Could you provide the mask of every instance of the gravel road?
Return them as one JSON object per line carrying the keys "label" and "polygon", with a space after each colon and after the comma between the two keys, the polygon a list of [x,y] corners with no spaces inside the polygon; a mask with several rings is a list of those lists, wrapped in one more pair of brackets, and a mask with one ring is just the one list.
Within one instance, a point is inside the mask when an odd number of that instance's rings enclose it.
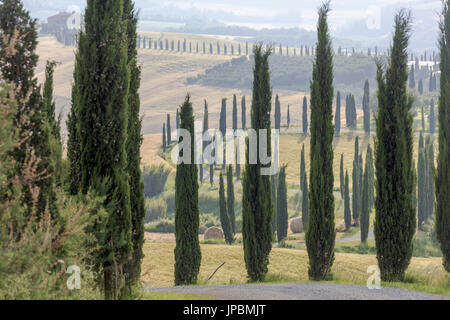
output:
{"label": "gravel road", "polygon": [[198,295],[212,297],[218,300],[449,300],[449,298],[437,295],[432,295],[403,289],[391,288],[383,288],[379,290],[370,290],[365,286],[318,283],[299,283],[295,284],[249,284],[218,286],[201,286],[179,287],[152,289],[148,289],[149,292],[166,292],[184,294]]}

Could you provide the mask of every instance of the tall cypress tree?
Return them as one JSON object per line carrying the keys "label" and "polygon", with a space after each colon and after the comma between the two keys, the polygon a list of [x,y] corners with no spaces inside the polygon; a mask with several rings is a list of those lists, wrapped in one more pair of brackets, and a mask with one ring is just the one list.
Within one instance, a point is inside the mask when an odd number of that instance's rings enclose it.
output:
{"label": "tall cypress tree", "polygon": [[413,246],[413,238],[416,227],[416,217],[413,205],[414,181],[414,174],[412,164],[412,124],[413,120],[410,111],[414,99],[408,95],[407,88],[408,75],[407,64],[407,50],[411,25],[410,14],[402,10],[395,16],[395,30],[390,59],[385,72],[381,63],[377,63],[378,99],[377,132],[376,145],[376,195],[375,206],[376,210],[375,229],[375,235],[378,263],[383,281],[402,281],[411,258]]}
{"label": "tall cypress tree", "polygon": [[287,198],[286,175],[286,167],[284,166],[280,169],[278,182],[277,203],[277,234],[278,242],[280,243],[286,239],[288,230],[288,217]]}
{"label": "tall cypress tree", "polygon": [[345,177],[344,196],[344,215],[345,227],[348,232],[349,228],[350,230],[352,217],[350,205],[349,185],[349,178],[348,171],[346,171]]}
{"label": "tall cypress tree", "polygon": [[338,136],[340,135],[341,125],[341,95],[339,91],[337,92],[336,103],[335,122],[335,132],[336,136]]}
{"label": "tall cypress tree", "polygon": [[450,273],[450,146],[450,80],[449,76],[450,72],[450,22],[449,1],[446,0],[443,4],[440,26],[440,33],[439,44],[441,60],[440,67],[441,72],[440,83],[440,96],[438,108],[439,116],[439,149],[437,165],[435,185],[436,193],[435,225],[437,238],[441,245],[441,250],[443,254],[443,264],[446,271]]}
{"label": "tall cypress tree", "polygon": [[212,186],[214,183],[214,165],[210,165],[210,170],[209,175],[210,185]]}
{"label": "tall cypress tree", "polygon": [[365,133],[369,135],[370,133],[370,94],[369,81],[367,80],[365,81],[364,90],[363,102],[364,122],[364,129]]}
{"label": "tall cypress tree", "polygon": [[228,165],[227,176],[227,205],[228,215],[231,227],[231,231],[234,236],[235,233],[235,207],[234,209],[235,203],[234,185],[233,180],[233,170],[232,165]]}
{"label": "tall cypress tree", "polygon": [[177,108],[176,115],[176,129],[178,130],[180,126],[180,122],[179,111]]}
{"label": "tall cypress tree", "polygon": [[228,244],[232,244],[234,239],[233,238],[233,233],[228,210],[227,205],[227,200],[225,197],[225,192],[223,174],[221,171],[220,175],[219,190],[219,202],[220,214],[220,218],[222,229],[224,233],[226,243]]}
{"label": "tall cypress tree", "polygon": [[366,166],[368,169],[368,194],[369,208],[369,212],[372,211],[374,205],[375,187],[375,175],[373,159],[373,152],[371,147],[369,143],[367,148],[366,159],[367,162]]}
{"label": "tall cypress tree", "polygon": [[340,188],[341,198],[344,199],[345,190],[345,186],[344,169],[344,156],[345,155],[341,154],[340,167]]}
{"label": "tall cypress tree", "polygon": [[[410,70],[409,77],[409,87],[410,89],[414,89],[415,87],[415,74],[414,65],[412,65]],[[418,64],[418,60],[416,58],[416,64]]]}
{"label": "tall cypress tree", "polygon": [[436,129],[436,121],[435,110],[434,99],[432,99],[430,105],[429,123],[430,129],[430,133],[433,134],[435,133]]}
{"label": "tall cypress tree", "polygon": [[287,112],[287,128],[291,127],[290,126],[290,105],[288,105]]}
{"label": "tall cypress tree", "polygon": [[426,194],[426,182],[425,159],[425,154],[424,149],[422,131],[420,134],[419,142],[417,174],[417,206],[418,228],[423,231],[423,223],[425,222]]}
{"label": "tall cypress tree", "polygon": [[[246,162],[246,166],[243,184],[243,234],[244,256],[247,271],[249,278],[253,281],[258,281],[263,280],[268,270],[269,254],[271,250],[272,234],[272,227],[271,222],[273,214],[273,208],[271,192],[271,185],[270,176],[261,175],[261,170],[265,167],[258,158],[257,164],[249,164],[249,146],[247,142]],[[267,130],[267,143],[268,149],[267,155],[271,157],[271,132],[270,115],[272,98],[269,69],[269,57],[272,50],[271,48],[263,52],[261,44],[254,47],[254,57],[255,61],[253,87],[251,121],[253,129],[257,131],[257,136],[258,142],[257,147],[258,155],[262,137],[258,129],[263,129]],[[265,165],[269,167],[270,163]]]}
{"label": "tall cypress tree", "polygon": [[238,115],[237,102],[237,98],[235,94],[233,96],[233,102],[232,119],[233,131],[236,132],[238,124]]}
{"label": "tall cypress tree", "polygon": [[[185,285],[197,283],[201,260],[201,254],[198,235],[199,235],[198,179],[197,165],[190,163],[179,163],[177,167],[175,182],[176,193],[175,196],[175,226],[176,246],[174,251],[175,257],[175,285]],[[192,105],[189,94],[187,95],[184,103],[180,109],[180,116],[181,120],[180,127],[188,131],[191,137],[191,145],[194,146],[195,140],[194,118]],[[191,151],[190,160],[194,159],[194,148],[192,146]]]}
{"label": "tall cypress tree", "polygon": [[278,94],[277,93],[275,100],[275,112],[274,117],[275,125],[275,129],[280,130],[281,126],[281,105],[280,103]]}
{"label": "tall cypress tree", "polygon": [[167,147],[166,130],[165,123],[163,123],[162,136],[162,147],[164,154],[166,151]]}
{"label": "tall cypress tree", "polygon": [[85,27],[79,36],[79,46],[76,59],[74,91],[77,96],[73,98],[73,113],[76,121],[81,156],[79,166],[81,173],[80,191],[85,194],[93,189],[105,193],[105,205],[109,215],[104,225],[98,225],[96,231],[101,243],[101,249],[95,264],[102,265],[105,295],[106,299],[117,299],[123,282],[124,268],[133,254],[129,175],[127,171],[127,157],[126,153],[129,113],[129,105],[130,69],[128,65],[128,44],[126,35],[127,24],[124,20],[124,11],[123,0],[99,1],[89,1],[85,13]]}
{"label": "tall cypress tree", "polygon": [[[128,56],[128,65],[130,69],[130,83],[128,101],[129,112],[128,116],[127,147],[127,171],[129,176],[132,234],[132,241],[133,249],[131,259],[125,266],[126,284],[128,289],[138,284],[141,272],[141,263],[143,258],[144,228],[145,208],[144,185],[142,180],[140,148],[143,140],[141,133],[140,102],[139,92],[141,75],[140,67],[138,66],[136,45],[138,16],[132,0],[124,0],[124,20],[127,24]],[[124,293],[125,295],[130,293],[130,291]]]}
{"label": "tall cypress tree", "polygon": [[308,117],[307,104],[307,100],[306,95],[303,100],[303,105],[302,110],[303,108],[302,117],[302,123],[303,133],[306,134],[308,133]]}
{"label": "tall cypress tree", "polygon": [[359,157],[359,138],[360,137],[356,136],[355,141],[355,147],[353,164],[352,179],[352,206],[353,218],[357,226],[360,214],[360,206],[361,202],[360,195],[360,177],[359,172],[360,174]]}
{"label": "tall cypress tree", "polygon": [[166,128],[167,132],[166,131],[167,135],[167,145],[170,146],[172,142],[171,135],[171,127],[170,114],[167,114],[167,124]]}
{"label": "tall cypress tree", "polygon": [[241,115],[242,129],[246,130],[246,103],[245,96],[243,96],[241,102]]}
{"label": "tall cypress tree", "polygon": [[433,143],[431,139],[431,136],[427,136],[425,148],[425,166],[426,188],[426,206],[425,219],[430,219],[434,214],[435,197],[434,180],[434,174],[435,170],[434,163],[435,159],[434,154],[434,148]]}
{"label": "tall cypress tree", "polygon": [[327,20],[330,9],[328,1],[319,8],[318,35],[318,43],[316,49],[316,56],[313,67],[313,73],[311,85],[311,153],[309,206],[310,204],[310,220],[305,239],[309,258],[309,277],[313,280],[322,280],[327,277],[331,269],[334,259],[335,227],[334,221],[333,170],[333,149],[332,144],[334,133],[332,108],[333,100],[333,60],[332,47]]}
{"label": "tall cypress tree", "polygon": [[272,228],[273,235],[274,239],[277,231],[277,201],[278,181],[278,175],[275,175],[271,176],[271,187],[272,195],[273,209],[272,224]]}
{"label": "tall cypress tree", "polygon": [[305,174],[303,178],[302,189],[302,221],[304,228],[304,230],[306,233],[309,225],[309,195],[308,184],[307,175]]}
{"label": "tall cypress tree", "polygon": [[[221,133],[224,138],[225,139],[227,127],[227,122],[226,107],[226,103],[227,99],[225,98],[223,99],[222,100],[222,104],[220,113],[219,124],[219,129]],[[225,145],[224,143],[223,153],[224,157],[223,156],[224,161],[223,162],[222,169],[225,169],[225,156],[226,152]]]}
{"label": "tall cypress tree", "polygon": [[367,241],[369,229],[370,217],[369,194],[369,186],[370,180],[369,176],[370,172],[369,162],[367,158],[367,153],[366,158],[365,168],[362,181],[362,188],[361,221],[360,226],[361,242],[364,243]]}

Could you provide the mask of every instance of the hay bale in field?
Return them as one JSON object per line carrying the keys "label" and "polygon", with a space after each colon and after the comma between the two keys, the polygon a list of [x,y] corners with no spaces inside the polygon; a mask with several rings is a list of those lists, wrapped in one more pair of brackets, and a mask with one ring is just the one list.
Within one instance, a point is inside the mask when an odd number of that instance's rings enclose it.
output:
{"label": "hay bale in field", "polygon": [[218,227],[211,227],[207,229],[204,234],[204,240],[216,240],[216,239],[220,240],[224,239],[224,234],[222,229]]}
{"label": "hay bale in field", "polygon": [[290,225],[290,229],[294,234],[298,233],[302,233],[304,232],[304,228],[302,218],[300,217],[292,219],[291,218]]}
{"label": "hay bale in field", "polygon": [[335,229],[337,233],[338,232],[345,232],[346,230],[345,224],[346,223],[342,222],[338,224]]}

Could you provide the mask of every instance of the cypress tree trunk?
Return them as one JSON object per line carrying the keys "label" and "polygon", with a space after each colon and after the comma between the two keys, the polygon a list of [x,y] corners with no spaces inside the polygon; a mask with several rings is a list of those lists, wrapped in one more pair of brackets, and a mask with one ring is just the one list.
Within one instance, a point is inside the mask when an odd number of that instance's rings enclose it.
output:
{"label": "cypress tree trunk", "polygon": [[234,239],[233,238],[233,233],[228,212],[227,204],[227,200],[225,197],[225,192],[223,175],[224,174],[220,173],[219,196],[220,219],[223,232],[224,232],[225,240],[227,244],[232,244]]}
{"label": "cypress tree trunk", "polygon": [[340,135],[341,125],[341,96],[339,90],[337,93],[336,103],[335,122],[335,132],[336,136],[338,136]]}
{"label": "cypress tree trunk", "polygon": [[408,74],[407,69],[407,49],[411,24],[410,14],[402,10],[395,16],[395,30],[390,60],[385,73],[381,64],[378,64],[378,105],[376,151],[376,190],[377,194],[375,202],[376,213],[375,226],[375,235],[378,263],[383,281],[402,281],[411,258],[413,246],[413,238],[416,228],[415,208],[413,207],[414,175],[412,164],[412,124],[413,120],[410,111],[413,101],[412,97],[408,96],[407,89]]}
{"label": "cypress tree trunk", "polygon": [[[195,284],[197,281],[201,260],[201,254],[198,235],[199,235],[199,218],[198,195],[198,180],[197,165],[182,163],[177,165],[177,169],[175,183],[176,192],[175,197],[175,226],[176,246],[174,251],[175,257],[175,285],[184,285]],[[184,104],[180,107],[181,128],[189,131],[191,138],[191,146],[195,145],[195,137],[193,109],[189,94],[187,95]],[[190,158],[192,163],[194,158],[194,149],[192,146]]]}
{"label": "cypress tree trunk", "polygon": [[123,0],[105,1],[89,1],[85,13],[85,30],[79,34],[79,48],[76,60],[75,88],[76,93],[74,111],[78,122],[80,145],[81,191],[84,195],[93,189],[105,193],[105,206],[108,212],[108,218],[105,224],[97,227],[96,231],[102,245],[96,263],[101,264],[104,272],[104,287],[106,299],[117,299],[123,282],[124,267],[131,257],[133,250],[131,227],[130,188],[128,177],[126,148],[129,116],[129,105],[130,69],[128,65],[128,44],[126,36],[127,25],[124,21]]}
{"label": "cypress tree trunk", "polygon": [[234,236],[235,233],[235,207],[234,209],[235,201],[234,189],[233,176],[233,170],[231,165],[228,166],[227,175],[227,205],[228,215],[231,227],[231,231]]}
{"label": "cypress tree trunk", "polygon": [[143,257],[144,230],[145,208],[144,185],[142,180],[140,148],[143,140],[141,133],[140,103],[139,92],[141,75],[141,71],[137,61],[137,54],[136,45],[137,33],[136,31],[138,19],[134,4],[131,0],[124,0],[124,20],[127,24],[128,54],[128,65],[130,69],[130,84],[128,102],[129,111],[128,120],[127,148],[128,164],[127,171],[129,175],[131,215],[132,231],[132,242],[133,248],[131,260],[125,265],[126,287],[128,291],[123,293],[125,297],[131,294],[131,288],[138,285],[141,272],[141,264]]}
{"label": "cypress tree trunk", "polygon": [[344,196],[344,218],[346,230],[346,231],[350,230],[352,217],[351,213],[350,204],[349,185],[349,176],[347,170],[345,176]]}
{"label": "cypress tree trunk", "polygon": [[449,2],[446,0],[443,7],[440,25],[440,36],[439,43],[441,60],[440,67],[441,72],[440,85],[439,114],[439,152],[435,183],[436,195],[436,208],[435,212],[436,220],[435,222],[437,238],[441,245],[441,250],[443,254],[443,265],[447,272],[450,272],[450,146],[450,83],[449,79],[450,69],[450,21]]}
{"label": "cypress tree trunk", "polygon": [[[259,158],[256,164],[249,164],[249,147],[247,142],[246,163],[246,168],[243,183],[243,234],[244,256],[247,272],[251,281],[259,281],[263,280],[268,270],[269,254],[271,250],[272,234],[272,224],[273,208],[270,176],[261,175],[261,171],[264,167]],[[270,49],[263,53],[261,44],[254,48],[254,57],[255,61],[254,74],[251,118],[252,128],[256,130],[258,142],[257,147],[257,154],[259,154],[261,139],[259,129],[267,129],[267,156],[271,156],[271,134],[270,116],[272,97],[270,82],[269,65],[268,60],[272,50]]]}
{"label": "cypress tree trunk", "polygon": [[311,85],[311,149],[310,184],[309,202],[310,208],[310,223],[305,237],[309,260],[309,277],[313,280],[323,280],[329,275],[334,259],[335,228],[334,219],[333,172],[333,149],[332,144],[334,133],[332,109],[333,97],[333,69],[332,46],[327,22],[327,18],[330,11],[329,1],[319,9],[318,33],[318,41]]}
{"label": "cypress tree trunk", "polygon": [[281,243],[286,239],[288,230],[288,218],[287,199],[286,176],[286,168],[284,165],[280,170],[278,183],[277,202],[277,234],[278,242]]}

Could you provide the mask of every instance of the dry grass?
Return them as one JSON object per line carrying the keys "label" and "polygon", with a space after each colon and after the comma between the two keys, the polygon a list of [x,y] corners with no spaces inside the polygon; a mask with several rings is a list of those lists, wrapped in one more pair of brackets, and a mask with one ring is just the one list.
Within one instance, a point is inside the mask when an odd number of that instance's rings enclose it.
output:
{"label": "dry grass", "polygon": [[[222,262],[227,262],[208,283],[208,285],[218,285],[234,283],[246,283],[247,279],[242,246],[238,245],[229,246],[225,245],[201,245],[202,255],[202,260],[199,278],[199,284],[206,284],[206,280]],[[174,242],[146,242],[144,247],[145,257],[142,266],[142,278],[146,285],[153,288],[173,286],[174,280]],[[442,262],[440,258],[413,258],[407,273],[407,278],[415,282],[411,284],[390,284],[394,286],[403,286],[425,291],[450,295],[449,277],[442,267]],[[306,250],[286,249],[273,248],[271,253],[270,259],[268,279],[277,282],[308,282],[308,258]],[[365,284],[368,278],[367,268],[372,265],[376,265],[377,261],[375,255],[365,255],[337,253],[332,270],[334,281],[342,283]]]}

